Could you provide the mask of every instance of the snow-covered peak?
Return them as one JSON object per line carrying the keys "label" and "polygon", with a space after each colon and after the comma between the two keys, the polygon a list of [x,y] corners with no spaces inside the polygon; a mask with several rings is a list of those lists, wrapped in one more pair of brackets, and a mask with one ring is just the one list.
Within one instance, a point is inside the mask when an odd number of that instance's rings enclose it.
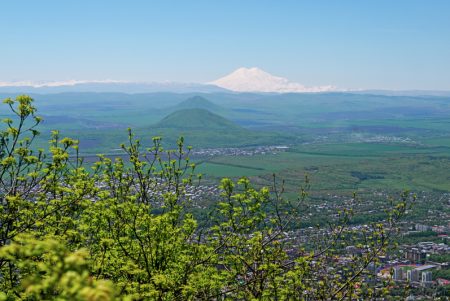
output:
{"label": "snow-covered peak", "polygon": [[291,82],[286,78],[274,76],[267,72],[255,67],[251,68],[247,68],[241,67],[228,75],[209,83],[219,87],[238,92],[275,92],[279,93],[300,92],[316,92],[333,91],[337,89],[332,86],[306,87],[300,83]]}

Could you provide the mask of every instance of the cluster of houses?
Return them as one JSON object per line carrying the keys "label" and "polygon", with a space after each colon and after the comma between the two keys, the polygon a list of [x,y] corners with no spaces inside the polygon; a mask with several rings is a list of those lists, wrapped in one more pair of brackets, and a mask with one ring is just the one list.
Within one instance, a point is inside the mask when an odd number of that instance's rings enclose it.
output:
{"label": "cluster of houses", "polygon": [[396,281],[406,281],[414,285],[420,285],[425,287],[429,287],[433,285],[433,280],[432,271],[438,267],[435,265],[428,264],[424,265],[398,265],[393,267],[393,274],[392,278]]}
{"label": "cluster of houses", "polygon": [[424,242],[420,242],[413,245],[403,245],[402,250],[405,258],[392,261],[382,270],[380,272],[380,276],[391,275],[393,280],[397,282],[406,282],[413,286],[430,287],[434,285],[449,285],[450,283],[448,279],[439,278],[437,279],[433,279],[433,272],[443,269],[449,269],[450,262],[434,262],[429,260],[430,255],[439,255],[450,254],[450,248],[446,243]]}
{"label": "cluster of houses", "polygon": [[259,146],[251,148],[213,148],[197,149],[192,151],[191,155],[194,156],[202,157],[225,156],[249,156],[271,154],[276,154],[288,150],[289,148],[288,146],[284,146]]}

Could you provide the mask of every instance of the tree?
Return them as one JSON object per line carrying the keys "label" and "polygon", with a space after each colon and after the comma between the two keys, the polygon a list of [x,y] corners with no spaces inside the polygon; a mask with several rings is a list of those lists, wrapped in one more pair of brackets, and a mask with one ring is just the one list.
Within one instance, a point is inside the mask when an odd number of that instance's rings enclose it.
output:
{"label": "tree", "polygon": [[64,300],[85,300],[100,301],[113,300],[115,296],[115,292],[111,281],[105,280],[96,280],[91,277],[88,272],[88,264],[86,260],[88,253],[83,248],[74,252],[69,252],[65,246],[57,239],[48,238],[44,240],[38,240],[29,235],[18,235],[14,242],[0,249],[0,256],[10,262],[14,263],[16,268],[20,270],[20,276],[21,280],[20,284],[16,284],[14,289],[10,288],[0,294],[0,300],[12,300],[16,299],[35,300],[47,300],[51,299]]}
{"label": "tree", "polygon": [[[175,300],[308,300],[353,299],[359,297],[375,297],[385,292],[373,284],[373,272],[380,256],[387,252],[399,221],[406,211],[409,194],[403,194],[399,201],[392,200],[383,222],[356,228],[349,226],[354,214],[351,207],[339,212],[335,220],[330,220],[327,228],[318,228],[300,243],[295,230],[301,220],[309,185],[307,177],[296,200],[285,198],[283,184],[274,176],[272,187],[255,188],[246,177],[236,182],[224,178],[220,186],[222,193],[210,220],[211,226],[200,227],[191,210],[188,190],[196,185],[195,165],[189,161],[190,148],[185,148],[183,138],[179,139],[175,150],[164,150],[157,136],[146,149],[129,129],[128,143],[121,146],[128,156],[127,160],[102,156],[89,168],[79,156],[77,140],[60,137],[59,132],[53,132],[49,150],[34,150],[32,143],[39,133],[35,128],[41,122],[29,96],[19,96],[14,100],[5,100],[16,120],[5,119],[0,141],[0,286],[5,298],[96,300],[122,299]],[[359,251],[355,255],[344,257],[348,245]]]}

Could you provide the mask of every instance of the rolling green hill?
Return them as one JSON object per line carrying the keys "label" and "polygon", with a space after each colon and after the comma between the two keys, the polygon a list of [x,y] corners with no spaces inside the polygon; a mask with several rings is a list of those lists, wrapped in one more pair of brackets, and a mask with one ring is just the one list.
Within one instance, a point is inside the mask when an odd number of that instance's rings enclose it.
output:
{"label": "rolling green hill", "polygon": [[170,128],[188,130],[196,129],[201,130],[216,130],[239,131],[246,131],[245,129],[224,118],[205,109],[193,108],[195,109],[184,109],[176,111],[170,114],[157,123],[154,127],[159,128]]}
{"label": "rolling green hill", "polygon": [[273,133],[253,131],[244,128],[221,116],[204,109],[183,109],[172,113],[165,117],[160,121],[149,128],[139,130],[143,133],[150,133],[154,136],[162,136],[165,142],[172,146],[175,142],[177,137],[184,136],[188,144],[198,147],[233,147],[285,143],[293,138],[287,137],[278,133]]}
{"label": "rolling green hill", "polygon": [[215,113],[219,113],[225,111],[225,109],[224,108],[220,106],[215,104],[209,100],[201,96],[193,96],[183,101],[174,107],[175,110],[192,109],[204,109]]}

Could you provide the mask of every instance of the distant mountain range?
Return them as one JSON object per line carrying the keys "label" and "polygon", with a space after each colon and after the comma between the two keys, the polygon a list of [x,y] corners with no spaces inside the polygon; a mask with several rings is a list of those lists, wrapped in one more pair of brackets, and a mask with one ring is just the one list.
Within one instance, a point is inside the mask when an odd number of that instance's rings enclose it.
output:
{"label": "distant mountain range", "polygon": [[292,82],[285,78],[273,75],[256,67],[248,68],[242,67],[223,77],[207,83],[154,82],[132,82],[112,80],[105,80],[85,81],[74,80],[58,82],[0,82],[0,93],[30,93],[45,94],[71,92],[117,92],[133,94],[138,93],[170,92],[175,93],[274,93],[278,94],[289,93],[321,93],[341,92],[363,94],[415,96],[429,95],[434,96],[450,96],[450,91],[423,91],[419,90],[401,91],[379,90],[347,90],[339,89],[334,86],[318,86],[308,87],[296,82]]}
{"label": "distant mountain range", "polygon": [[151,82],[147,83],[143,82],[107,81],[68,81],[66,82],[52,82],[42,83],[22,82],[14,83],[0,82],[0,92],[7,93],[37,93],[41,94],[50,93],[79,92],[110,92],[133,93],[146,93],[163,92],[186,93],[194,92],[201,93],[230,92],[227,90],[210,84],[190,83],[162,82]]}

